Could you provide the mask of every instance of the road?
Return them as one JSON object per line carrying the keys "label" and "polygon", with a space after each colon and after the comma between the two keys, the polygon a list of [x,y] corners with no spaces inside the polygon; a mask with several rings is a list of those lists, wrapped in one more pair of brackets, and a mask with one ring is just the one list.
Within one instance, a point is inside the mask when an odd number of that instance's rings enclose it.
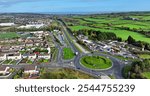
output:
{"label": "road", "polygon": [[[122,69],[124,66],[125,65],[121,62],[122,61],[114,57],[107,54],[103,54],[99,52],[89,53],[84,52],[80,52],[80,50],[78,50],[70,38],[71,37],[74,41],[75,40],[77,39],[71,34],[68,31],[66,27],[62,21],[58,20],[59,24],[61,25],[63,29],[63,33],[65,38],[69,44],[68,44],[71,49],[72,49],[74,53],[76,52],[80,53],[79,54],[75,56],[72,60],[63,60],[62,54],[64,53],[62,51],[64,46],[62,46],[57,42],[56,42],[55,38],[54,38],[52,33],[49,32],[49,34],[52,38],[54,41],[55,46],[58,50],[57,58],[56,61],[51,61],[51,63],[46,65],[47,64],[43,64],[37,65],[35,63],[35,66],[49,68],[62,68],[66,67],[68,68],[72,68],[76,70],[82,71],[86,73],[90,74],[94,76],[98,76],[98,77],[104,74],[109,75],[113,74],[115,75],[117,79],[123,79],[122,74]],[[93,55],[100,56],[109,57],[111,60],[113,64],[112,68],[105,70],[94,70],[86,68],[80,64],[80,59],[84,56],[90,56],[88,55]],[[28,65],[8,65],[9,67],[16,68],[22,68]],[[69,38],[68,33],[70,36]]]}
{"label": "road", "polygon": [[[122,64],[121,60],[118,59],[112,56],[105,54],[99,53],[99,52],[91,54],[89,53],[81,53],[78,49],[77,50],[75,46],[71,41],[66,33],[67,32],[69,33],[67,34],[70,34],[70,32],[68,32],[70,30],[67,30],[66,26],[64,25],[64,21],[63,23],[60,19],[59,21],[64,30],[64,33],[67,38],[69,42],[71,47],[74,51],[79,53],[74,59],[73,61],[75,68],[80,70],[94,75],[94,76],[98,76],[102,74],[100,73],[104,73],[108,75],[113,74],[115,75],[117,79],[121,79],[123,78],[122,75],[122,69],[124,66],[124,64]],[[89,55],[95,55],[109,57],[113,63],[113,64],[112,68],[111,68],[107,70],[93,70],[83,67],[80,63],[80,58],[84,57],[82,56],[86,56]],[[69,36],[73,38],[71,39],[75,39],[73,36],[73,35],[71,35]],[[63,61],[62,63],[64,63]]]}

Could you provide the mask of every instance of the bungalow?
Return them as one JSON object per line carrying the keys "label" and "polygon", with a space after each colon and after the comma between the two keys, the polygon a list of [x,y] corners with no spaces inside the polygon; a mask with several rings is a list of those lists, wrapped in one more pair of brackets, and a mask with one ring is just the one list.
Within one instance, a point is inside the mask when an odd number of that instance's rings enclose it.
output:
{"label": "bungalow", "polygon": [[9,74],[10,72],[9,73],[10,67],[4,66],[0,66],[0,74],[5,75]]}
{"label": "bungalow", "polygon": [[7,59],[10,60],[10,59],[14,60],[18,60],[22,58],[22,55],[20,54],[9,54],[8,56],[7,54]]}
{"label": "bungalow", "polygon": [[34,41],[30,39],[26,39],[28,40],[25,40],[25,46],[29,46],[32,47],[34,45]]}
{"label": "bungalow", "polygon": [[5,60],[6,60],[6,54],[0,54],[0,61]]}
{"label": "bungalow", "polygon": [[25,66],[24,69],[24,73],[27,74],[38,74],[39,72],[38,68],[36,67],[38,66],[31,65],[27,65],[29,66]]}
{"label": "bungalow", "polygon": [[35,54],[29,54],[28,56],[28,60],[29,59],[33,60],[37,58],[37,55]]}
{"label": "bungalow", "polygon": [[30,43],[25,43],[25,46],[31,47],[35,45],[34,44],[33,42],[28,42]]}
{"label": "bungalow", "polygon": [[42,59],[42,58],[46,59],[50,59],[51,58],[50,54],[39,54],[38,57],[38,59]]}
{"label": "bungalow", "polygon": [[36,46],[40,46],[41,45],[40,41],[35,41],[34,44]]}

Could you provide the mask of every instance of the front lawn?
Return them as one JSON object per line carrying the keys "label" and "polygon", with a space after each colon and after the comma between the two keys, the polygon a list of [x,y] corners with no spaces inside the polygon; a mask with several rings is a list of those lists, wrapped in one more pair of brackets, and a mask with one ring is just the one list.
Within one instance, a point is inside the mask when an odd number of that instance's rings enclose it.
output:
{"label": "front lawn", "polygon": [[33,61],[29,60],[25,63],[29,64],[33,64]]}
{"label": "front lawn", "polygon": [[40,59],[39,58],[38,63],[49,63],[49,59]]}
{"label": "front lawn", "polygon": [[9,64],[13,61],[11,60],[6,60],[2,63],[5,64]]}

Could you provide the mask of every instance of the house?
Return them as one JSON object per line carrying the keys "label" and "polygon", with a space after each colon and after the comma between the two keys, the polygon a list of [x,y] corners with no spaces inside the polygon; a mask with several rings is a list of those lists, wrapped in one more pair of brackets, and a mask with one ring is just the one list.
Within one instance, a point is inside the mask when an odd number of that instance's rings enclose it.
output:
{"label": "house", "polygon": [[33,60],[37,58],[37,55],[35,54],[29,54],[28,56],[28,60],[29,59]]}
{"label": "house", "polygon": [[46,59],[50,59],[51,58],[50,54],[39,54],[38,57],[38,59],[43,59],[41,58]]}
{"label": "house", "polygon": [[0,66],[0,74],[5,75],[9,74],[10,72],[9,73],[10,67],[4,66]]}
{"label": "house", "polygon": [[24,73],[27,74],[38,74],[39,72],[38,68],[36,67],[38,66],[31,65],[27,65],[29,66],[25,66],[24,69]]}
{"label": "house", "polygon": [[5,60],[7,59],[6,54],[0,54],[0,61]]}
{"label": "house", "polygon": [[31,47],[35,45],[34,44],[33,42],[28,42],[30,43],[25,43],[25,46]]}
{"label": "house", "polygon": [[22,55],[18,53],[19,54],[11,54],[7,55],[7,59],[10,60],[10,59],[13,60],[18,60],[22,58]]}
{"label": "house", "polygon": [[26,39],[25,42],[25,46],[31,47],[34,46],[34,41],[30,39]]}

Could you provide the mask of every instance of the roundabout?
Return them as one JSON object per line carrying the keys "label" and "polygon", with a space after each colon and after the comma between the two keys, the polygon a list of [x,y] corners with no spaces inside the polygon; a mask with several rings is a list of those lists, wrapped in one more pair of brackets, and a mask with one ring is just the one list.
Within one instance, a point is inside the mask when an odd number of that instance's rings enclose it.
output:
{"label": "roundabout", "polygon": [[106,70],[110,69],[113,65],[111,60],[108,58],[101,56],[84,56],[80,59],[80,63],[83,67],[94,70]]}

